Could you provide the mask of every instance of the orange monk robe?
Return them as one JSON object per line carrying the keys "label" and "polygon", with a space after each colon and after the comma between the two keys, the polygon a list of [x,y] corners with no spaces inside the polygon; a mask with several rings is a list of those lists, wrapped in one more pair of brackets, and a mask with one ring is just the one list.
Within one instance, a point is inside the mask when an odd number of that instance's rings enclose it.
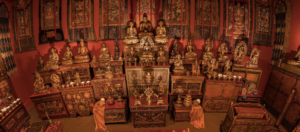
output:
{"label": "orange monk robe", "polygon": [[95,131],[99,130],[100,129],[104,131],[108,130],[107,129],[107,128],[105,125],[104,113],[105,111],[105,102],[103,106],[100,102],[101,101],[97,102],[94,106],[93,110],[95,125],[96,123]]}
{"label": "orange monk robe", "polygon": [[190,122],[194,127],[198,129],[203,128],[205,128],[204,119],[204,115],[203,108],[199,105],[197,106],[192,106],[192,111],[191,109],[190,115],[191,119]]}

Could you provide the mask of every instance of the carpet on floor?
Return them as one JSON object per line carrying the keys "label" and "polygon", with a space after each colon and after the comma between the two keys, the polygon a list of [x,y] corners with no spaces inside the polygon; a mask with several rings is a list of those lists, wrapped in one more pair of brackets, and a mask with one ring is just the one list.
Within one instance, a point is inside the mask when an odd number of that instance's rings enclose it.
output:
{"label": "carpet on floor", "polygon": [[190,132],[188,127],[187,129],[186,127],[186,129],[180,129],[166,130],[152,130],[138,131],[106,131],[109,132]]}

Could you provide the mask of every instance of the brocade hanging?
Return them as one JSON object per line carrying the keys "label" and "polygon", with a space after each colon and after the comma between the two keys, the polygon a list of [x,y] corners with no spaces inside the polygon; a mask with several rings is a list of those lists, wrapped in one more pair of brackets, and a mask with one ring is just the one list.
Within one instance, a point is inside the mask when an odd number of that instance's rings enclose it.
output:
{"label": "brocade hanging", "polygon": [[272,33],[273,11],[273,0],[255,0],[255,14],[254,25],[254,29],[253,44],[260,45],[271,46],[272,40]]}
{"label": "brocade hanging", "polygon": [[166,24],[169,30],[169,38],[177,38],[186,39],[190,38],[190,7],[190,0],[163,0],[163,15],[166,22]]}
{"label": "brocade hanging", "polygon": [[61,26],[61,0],[40,0],[40,21],[39,42],[40,44],[52,42],[57,41],[63,41],[64,39],[64,35]]}
{"label": "brocade hanging", "polygon": [[95,40],[94,23],[94,4],[93,0],[68,0],[68,14],[67,18],[68,24],[68,41],[71,42],[75,42],[79,41],[80,38],[84,38],[84,40],[89,41],[93,41]]}
{"label": "brocade hanging", "polygon": [[271,63],[274,64],[284,55],[287,53],[289,45],[290,34],[291,24],[291,14],[292,10],[291,3],[289,0],[282,1],[284,0],[279,0],[277,4],[276,3],[275,14],[275,34],[273,50],[272,59]]}
{"label": "brocade hanging", "polygon": [[32,0],[16,0],[13,4],[13,19],[14,34],[15,50],[16,54],[18,52],[23,52],[37,49],[35,43],[33,32],[33,27],[32,4]]}
{"label": "brocade hanging", "polygon": [[250,41],[251,37],[252,21],[253,15],[252,10],[253,4],[252,0],[224,0],[224,20],[223,25],[224,30],[223,33],[225,33],[225,40],[230,43],[232,47],[232,51],[234,51],[235,47],[239,42],[244,41],[247,45],[248,53],[247,51],[248,56],[251,52],[251,45]]}
{"label": "brocade hanging", "polygon": [[195,3],[195,24],[194,33],[193,37],[196,39],[206,39],[207,35],[212,36],[212,39],[220,39],[220,0],[196,0]]}
{"label": "brocade hanging", "polygon": [[126,31],[125,30],[127,26],[128,19],[127,15],[128,5],[128,0],[99,0],[99,38],[100,40],[109,39],[115,39],[119,38],[124,39],[126,35]]}
{"label": "brocade hanging", "polygon": [[1,3],[0,6],[0,13],[1,11],[0,18],[0,48],[2,59],[1,70],[3,70],[5,69],[8,76],[10,76],[17,72],[17,68],[15,62],[12,49],[11,42],[10,33],[9,14],[8,10],[4,3]]}

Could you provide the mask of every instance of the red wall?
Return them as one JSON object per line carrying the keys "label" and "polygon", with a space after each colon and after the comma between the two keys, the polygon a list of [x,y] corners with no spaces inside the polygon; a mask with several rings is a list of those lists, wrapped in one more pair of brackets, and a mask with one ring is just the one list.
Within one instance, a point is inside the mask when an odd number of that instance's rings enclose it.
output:
{"label": "red wall", "polygon": [[[38,45],[39,23],[39,0],[33,0],[33,23],[34,27],[33,28],[35,38],[35,42],[39,50],[25,52],[21,53],[17,53],[14,55],[18,71],[15,75],[11,77],[12,82],[17,95],[22,101],[27,109],[33,105],[29,98],[29,96],[33,94],[33,80],[31,76],[31,73],[36,71],[37,62],[40,55],[46,63],[48,61],[48,57],[50,53],[49,49],[52,47],[56,47],[61,59],[67,45],[63,42],[57,42],[52,45],[48,44]],[[263,70],[263,72],[260,84],[258,88],[260,93],[264,91],[271,69],[270,64],[272,52],[272,47],[262,46],[252,46],[262,50],[259,61],[259,65]],[[292,26],[291,31],[289,52],[292,52],[288,56],[288,58],[293,58],[290,56],[293,56],[296,48],[300,42],[300,26],[298,26],[300,19],[297,14],[300,12],[300,8],[293,8],[292,13]],[[67,0],[62,0],[62,25],[64,33],[65,38],[67,38],[67,32],[68,34],[67,25]],[[94,0],[94,23],[96,38],[98,37],[99,33],[99,25],[98,21],[99,17],[99,0]],[[88,42],[87,45],[92,55],[99,56],[103,41],[97,42]],[[203,48],[204,40],[194,40],[196,51],[200,58],[203,52]],[[191,21],[190,25],[191,33],[193,34],[194,27],[194,23],[195,7],[193,6],[191,9]],[[104,41],[107,45],[111,53],[113,53],[114,47],[114,43],[111,39],[106,41]],[[77,55],[77,43],[71,43],[70,45],[74,55]],[[293,7],[300,6],[300,0],[291,0]],[[222,35],[223,29],[222,21],[223,15],[223,6],[221,6],[221,23],[220,30]],[[217,48],[220,42],[214,40],[214,50],[216,56],[217,54]],[[14,48],[14,35],[11,26],[11,35],[13,46]],[[8,7],[11,17],[11,3],[5,2]],[[123,42],[119,41],[121,53],[123,49]],[[187,40],[181,40],[184,47],[187,43]],[[245,57],[244,63],[248,62],[249,57]],[[191,5],[196,5],[195,4],[195,0],[191,0]],[[223,0],[220,0],[222,5],[223,5]],[[171,40],[168,44],[171,45]],[[5,0],[0,0],[1,2]],[[12,17],[9,18],[12,20]]]}

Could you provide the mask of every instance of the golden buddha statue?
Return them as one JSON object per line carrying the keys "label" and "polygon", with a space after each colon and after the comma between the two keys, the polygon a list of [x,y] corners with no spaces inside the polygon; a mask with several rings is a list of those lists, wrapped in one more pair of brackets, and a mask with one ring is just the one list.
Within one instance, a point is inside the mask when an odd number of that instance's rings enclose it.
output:
{"label": "golden buddha statue", "polygon": [[126,31],[127,34],[124,41],[123,42],[127,44],[136,43],[140,42],[139,41],[138,37],[137,36],[137,31],[135,26],[134,28],[134,23],[135,22],[131,21],[129,22],[129,26]]}
{"label": "golden buddha statue", "polygon": [[71,49],[70,51],[70,46],[66,46],[68,47],[65,49],[67,49],[65,53],[63,59],[62,57],[63,62],[62,60],[62,65],[68,65],[73,64],[73,55]]}
{"label": "golden buddha statue", "polygon": [[168,31],[166,25],[165,27],[165,22],[162,20],[161,19],[158,23],[159,26],[156,28],[156,32],[155,41],[157,43],[167,43],[169,40],[168,35]]}
{"label": "golden buddha statue", "polygon": [[112,70],[111,67],[110,61],[109,63],[108,61],[105,65],[106,66],[105,77],[108,78],[112,78],[113,76],[113,74],[111,70]]}
{"label": "golden buddha statue", "polygon": [[143,67],[144,63],[147,65],[149,65],[151,62],[154,66],[155,61],[153,49],[154,49],[154,42],[152,38],[148,36],[147,36],[143,38],[142,38],[140,43],[141,47],[140,45],[141,49],[140,50],[141,54],[140,59],[140,63]]}
{"label": "golden buddha statue", "polygon": [[166,59],[166,57],[165,52],[164,52],[162,47],[160,47],[158,53],[157,51],[158,58],[157,56],[157,60],[158,66],[160,63],[164,63],[162,64],[165,65]]}
{"label": "golden buddha statue", "polygon": [[61,87],[61,79],[60,78],[57,74],[53,73],[50,77],[53,91],[56,92],[58,92],[60,87]]}
{"label": "golden buddha statue", "polygon": [[246,65],[246,67],[251,68],[257,68],[258,66],[258,62],[259,56],[261,51],[256,48],[254,48],[251,53],[250,56],[250,58]]}
{"label": "golden buddha statue", "polygon": [[109,61],[110,59],[110,55],[108,49],[107,47],[106,49],[106,45],[104,42],[102,45],[102,49],[101,47],[100,52],[99,61]]}
{"label": "golden buddha statue", "polygon": [[234,53],[234,66],[240,67],[244,67],[244,65],[242,63],[244,59],[245,55],[246,57],[247,51],[247,46],[245,42],[243,41],[241,41],[236,47]]}
{"label": "golden buddha statue", "polygon": [[152,25],[150,21],[148,19],[146,14],[143,15],[143,20],[144,21],[140,22],[140,33],[138,34],[140,39],[141,39],[146,36],[154,37],[153,36],[152,29]]}
{"label": "golden buddha statue", "polygon": [[218,49],[219,55],[218,61],[221,62],[222,62],[228,59],[228,56],[224,56],[225,53],[228,53],[228,48],[226,44],[227,43],[222,43]]}
{"label": "golden buddha statue", "polygon": [[40,72],[35,72],[36,78],[34,84],[34,93],[37,94],[44,93],[48,93],[49,91],[50,90],[46,88],[44,84],[44,82],[42,78],[39,73]]}
{"label": "golden buddha statue", "polygon": [[296,54],[297,55],[295,55],[293,60],[288,60],[287,62],[289,65],[300,66],[300,48],[298,48],[298,50]]}
{"label": "golden buddha statue", "polygon": [[81,85],[81,80],[79,72],[76,72],[75,74],[75,78],[74,85],[75,83],[78,87],[80,83]]}
{"label": "golden buddha statue", "polygon": [[177,56],[179,53],[179,45],[177,39],[175,39],[174,42],[171,53],[171,58],[177,58]]}
{"label": "golden buddha statue", "polygon": [[197,59],[196,59],[194,63],[192,65],[192,74],[193,76],[197,76],[200,75],[200,66]]}
{"label": "golden buddha statue", "polygon": [[88,48],[85,46],[84,41],[83,39],[80,39],[80,48],[79,46],[78,51],[79,55],[75,56],[74,61],[74,63],[86,63],[90,61],[89,52]]}
{"label": "golden buddha statue", "polygon": [[210,59],[212,60],[208,61],[208,67],[206,71],[205,72],[209,79],[211,76],[214,76],[214,79],[217,75],[217,73],[218,72],[214,71],[218,69],[218,61],[215,60],[217,59]]}
{"label": "golden buddha statue", "polygon": [[181,54],[179,54],[178,53],[177,58],[178,59],[174,60],[174,65],[173,74],[176,75],[185,75],[186,73],[186,71],[183,65],[183,60],[181,58]]}
{"label": "golden buddha statue", "polygon": [[59,65],[58,67],[59,63],[59,57],[57,53],[56,54],[56,50],[55,48],[51,48],[51,53],[49,57],[49,60],[45,66],[44,66],[43,70],[52,70],[59,69]]}
{"label": "golden buddha statue", "polygon": [[205,51],[202,57],[202,59],[208,61],[215,58],[214,53],[210,51],[213,49],[213,45],[211,40],[208,38],[206,41],[205,47]]}
{"label": "golden buddha statue", "polygon": [[44,64],[44,62],[41,57],[39,57],[37,69],[38,71],[43,70]]}
{"label": "golden buddha statue", "polygon": [[132,63],[135,63],[135,67],[137,62],[136,63],[137,60],[136,55],[136,51],[135,53],[134,47],[130,47],[130,50],[128,54],[128,58],[126,60],[127,65],[131,66]]}
{"label": "golden buddha statue", "polygon": [[189,60],[195,60],[199,57],[198,56],[196,52],[194,52],[194,48],[192,44],[193,42],[193,41],[191,38],[188,42],[187,49],[186,47],[187,52],[185,54],[185,58],[187,58]]}

